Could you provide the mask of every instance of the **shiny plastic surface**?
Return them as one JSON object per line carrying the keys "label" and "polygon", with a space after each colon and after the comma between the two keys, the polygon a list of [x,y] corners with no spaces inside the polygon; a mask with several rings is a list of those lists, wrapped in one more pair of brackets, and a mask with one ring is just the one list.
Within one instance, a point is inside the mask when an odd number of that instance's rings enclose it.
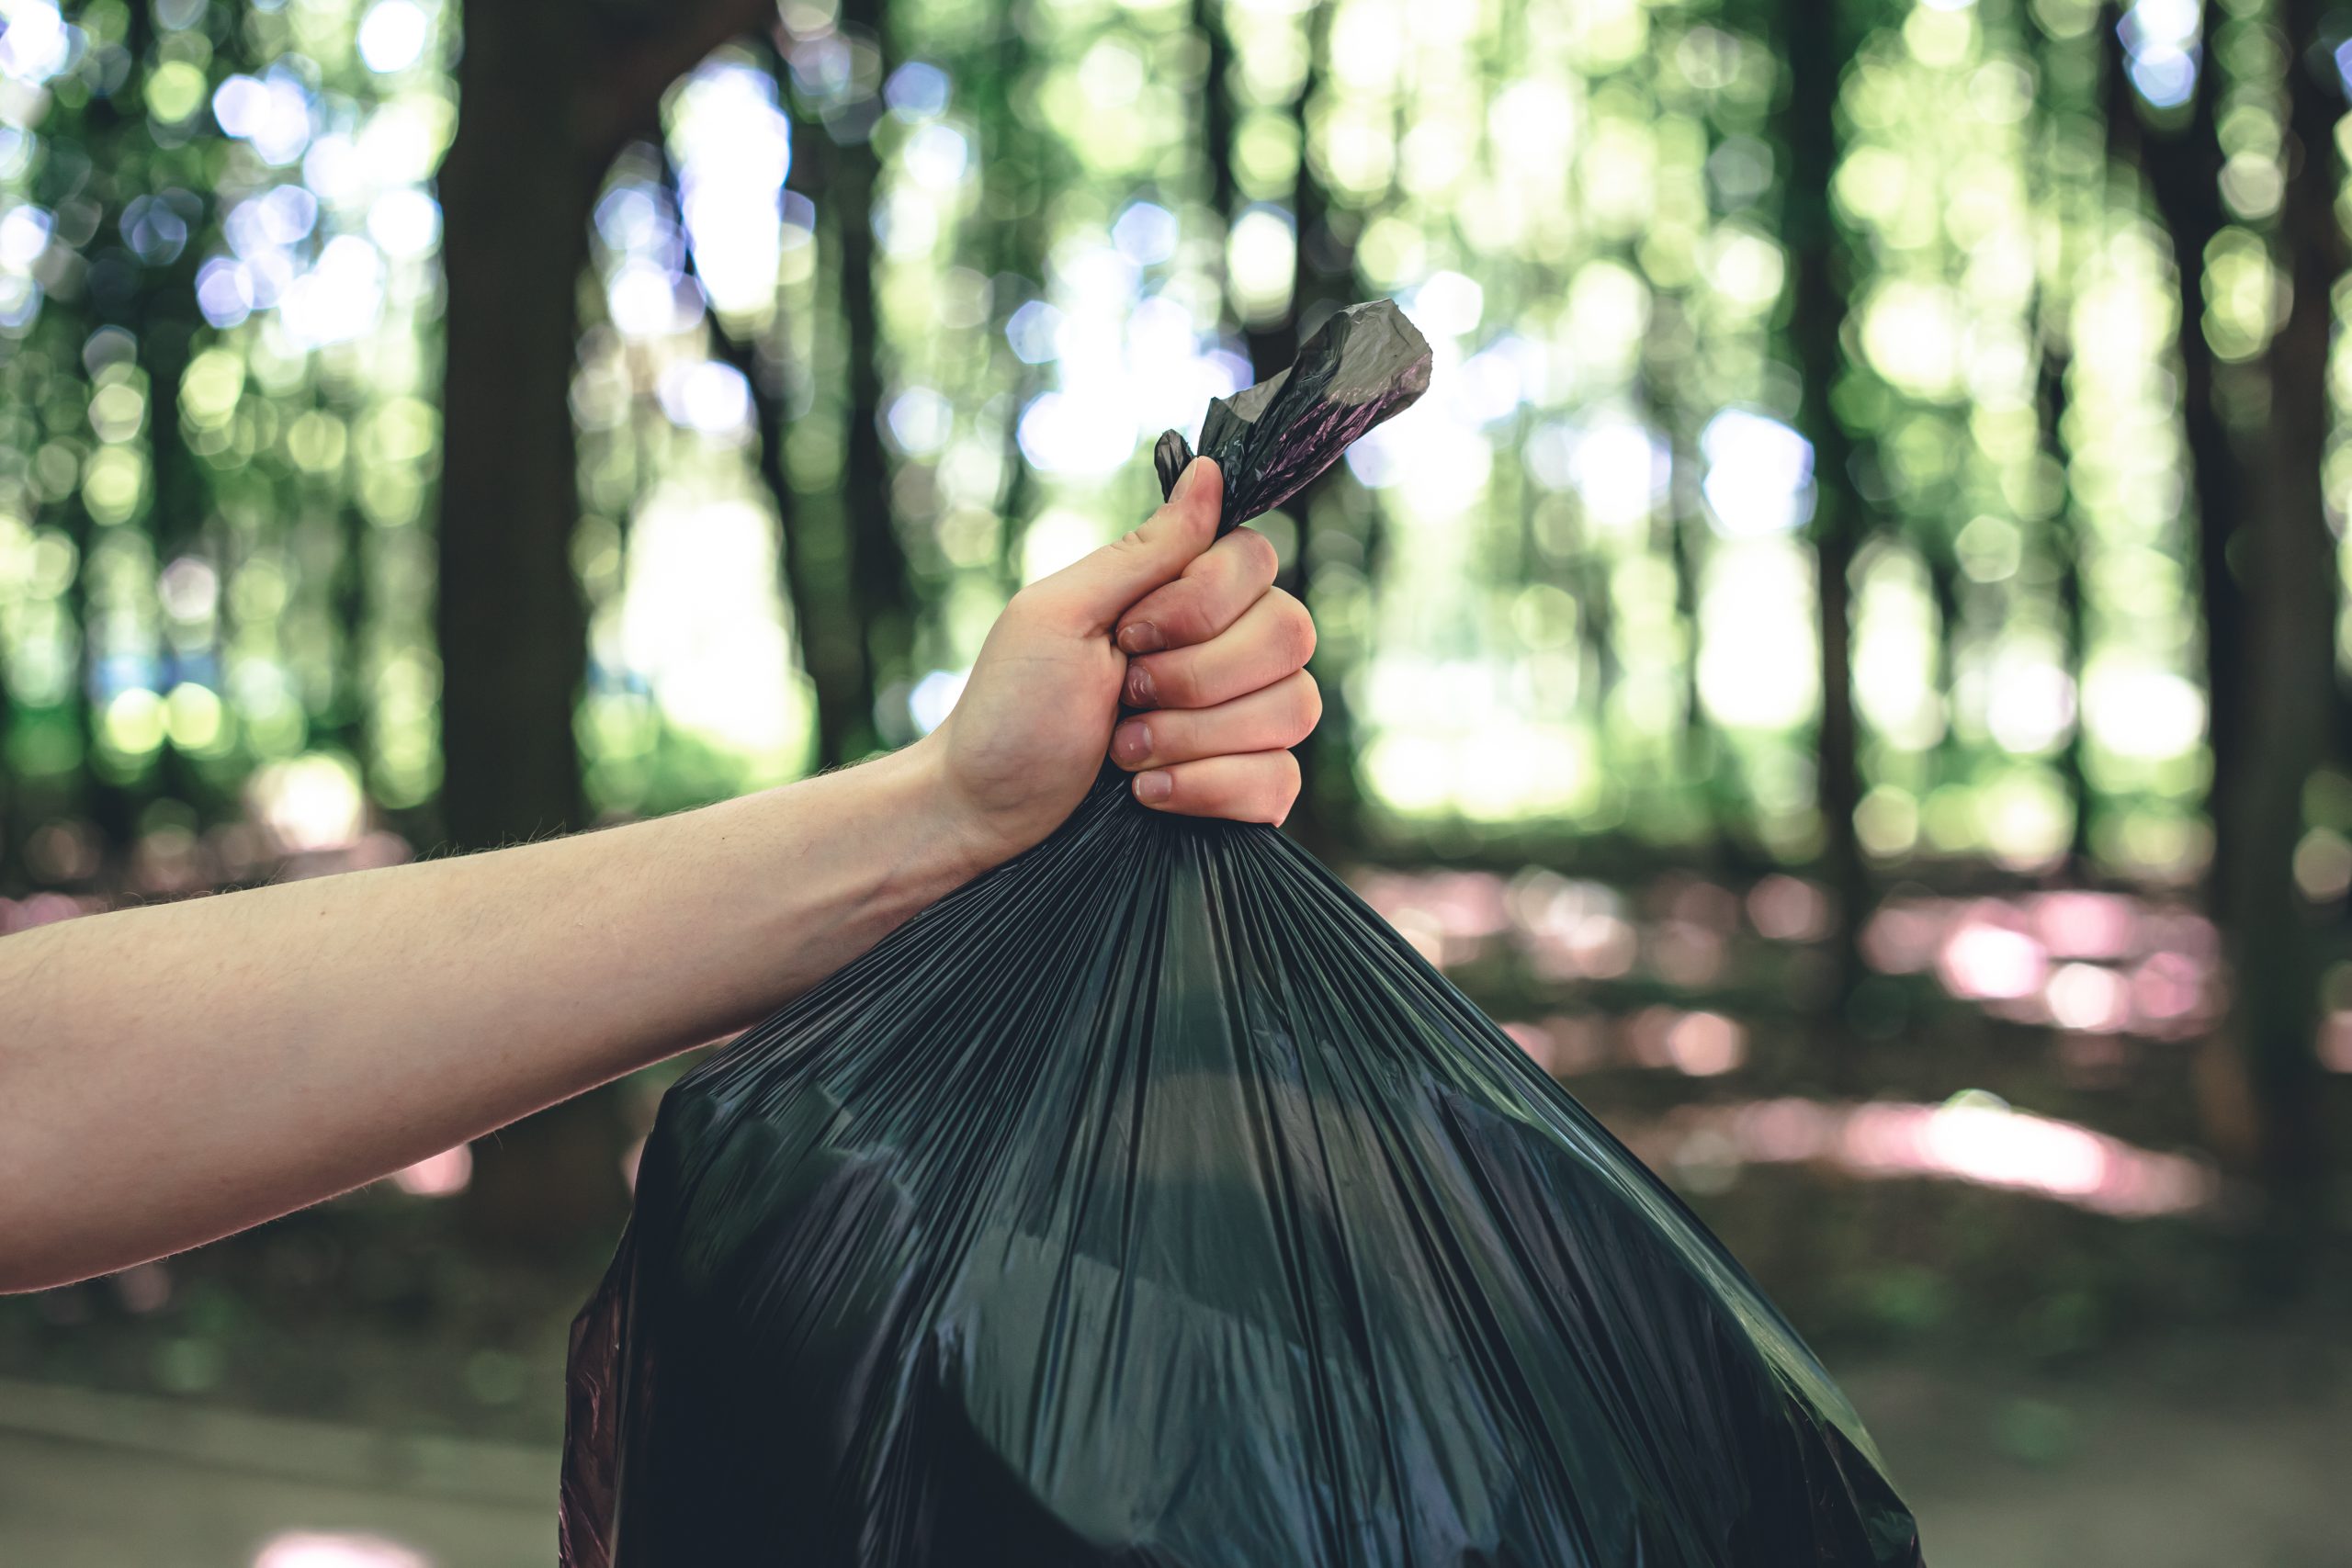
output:
{"label": "shiny plastic surface", "polygon": [[[574,1325],[561,1540],[567,1568],[1392,1568],[1549,1563],[1577,1568],[1845,1568],[1919,1563],[1916,1532],[1852,1411],[1799,1338],[1698,1221],[1634,1156],[1339,881],[1277,830],[1148,813],[1108,769],[1077,814],[1042,845],[961,889],[675,1085],[642,1156],[635,1215],[604,1286]],[[1230,504],[1294,491],[1369,423],[1342,410],[1399,406],[1428,379],[1426,344],[1354,402],[1303,401],[1304,452],[1263,463],[1269,397],[1226,429]]]}
{"label": "shiny plastic surface", "polygon": [[[1379,300],[1341,309],[1307,339],[1292,367],[1237,394],[1212,400],[1204,422],[1198,455],[1217,462],[1226,486],[1219,534],[1282,504],[1330,465],[1354,439],[1418,400],[1429,386],[1433,355],[1422,335],[1391,300]],[[1165,494],[1194,454],[1181,432],[1165,431],[1155,447],[1155,466]]]}

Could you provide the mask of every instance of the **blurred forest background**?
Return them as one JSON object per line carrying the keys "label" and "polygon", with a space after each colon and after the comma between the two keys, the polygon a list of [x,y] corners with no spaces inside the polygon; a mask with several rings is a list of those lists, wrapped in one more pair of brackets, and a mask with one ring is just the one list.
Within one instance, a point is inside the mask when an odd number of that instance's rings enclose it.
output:
{"label": "blurred forest background", "polygon": [[[1004,599],[1148,511],[1151,438],[1278,367],[1335,306],[1393,296],[1437,346],[1433,391],[1265,527],[1321,626],[1326,718],[1293,827],[1695,1201],[1809,1332],[1865,1368],[1865,1410],[1938,1467],[1974,1442],[2047,1489],[2167,1417],[2101,1400],[2123,1383],[2248,1400],[2249,1432],[2297,1430],[2269,1400],[2352,1399],[2340,1335],[2352,1217],[2352,633],[2343,525],[2352,496],[2346,224],[2352,6],[2278,0],[0,0],[0,933],[115,905],[502,843],[723,797],[900,745],[940,720]],[[546,1444],[564,1325],[614,1237],[659,1072],[243,1239],[1,1309],[0,1433],[97,1429],[35,1396],[57,1386]],[[2162,1457],[2136,1456],[2121,1511],[2153,1523],[2125,1556],[2110,1521],[2071,1561],[2340,1562],[2328,1481],[2263,1461],[2276,1525],[2205,1550]],[[1983,1544],[2014,1498],[1997,1487],[1954,1562],[2043,1561]],[[2207,1416],[2172,1458],[2207,1486],[2225,1416]],[[293,1555],[272,1568],[409,1560]]]}

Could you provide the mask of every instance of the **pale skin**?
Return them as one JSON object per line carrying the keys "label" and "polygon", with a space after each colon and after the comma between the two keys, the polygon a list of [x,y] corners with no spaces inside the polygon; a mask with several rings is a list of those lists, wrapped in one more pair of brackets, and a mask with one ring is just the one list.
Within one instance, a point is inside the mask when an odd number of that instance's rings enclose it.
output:
{"label": "pale skin", "polygon": [[79,919],[0,939],[0,1291],[44,1289],[201,1244],[370,1180],[629,1071],[746,1027],[817,983],[956,886],[1041,840],[1077,807],[1108,750],[1142,803],[1159,811],[1279,823],[1299,788],[1290,750],[1319,717],[1306,609],[1274,586],[1274,551],[1247,529],[1212,544],[1222,481],[1203,461],[1142,528],[1020,593],[990,631],[955,713],[924,740],[863,765],[695,811],[557,840]]}

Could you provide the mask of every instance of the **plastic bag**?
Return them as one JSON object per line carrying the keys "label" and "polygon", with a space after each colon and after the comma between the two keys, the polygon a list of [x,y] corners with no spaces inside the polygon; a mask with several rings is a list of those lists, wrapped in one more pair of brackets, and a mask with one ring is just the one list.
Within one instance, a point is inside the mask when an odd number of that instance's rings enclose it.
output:
{"label": "plastic bag", "polygon": [[[1304,344],[1294,366],[1229,398],[1213,400],[1204,422],[1199,454],[1216,462],[1226,486],[1218,535],[1280,505],[1328,468],[1358,437],[1418,400],[1429,386],[1432,356],[1426,340],[1393,303],[1384,299],[1340,310]],[[1195,456],[1182,433],[1170,429],[1159,437],[1153,456],[1164,495]]]}
{"label": "plastic bag", "polygon": [[[1789,1325],[1677,1198],[1343,885],[1275,829],[1148,813],[1108,769],[1075,816],[1044,843],[953,894],[672,1089],[641,1159],[635,1213],[605,1284],[574,1325],[561,1529],[569,1568],[788,1564],[796,1568],[1398,1568],[1475,1563],[1690,1568],[1917,1564],[1917,1538],[1854,1414]],[[1428,383],[1429,349],[1391,305],[1345,311],[1283,378],[1213,407],[1202,445],[1224,464],[1232,518],[1275,505]],[[1161,443],[1163,480],[1182,466],[1180,437]]]}

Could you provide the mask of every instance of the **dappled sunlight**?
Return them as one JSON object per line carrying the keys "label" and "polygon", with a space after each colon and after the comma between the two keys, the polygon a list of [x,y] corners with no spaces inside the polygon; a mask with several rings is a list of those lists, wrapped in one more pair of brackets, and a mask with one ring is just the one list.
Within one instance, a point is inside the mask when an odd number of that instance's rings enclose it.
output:
{"label": "dappled sunlight", "polygon": [[[1929,976],[1949,997],[2007,1020],[2089,1032],[2130,1032],[2165,1040],[2186,1038],[2210,1026],[2218,1006],[2218,942],[2210,919],[2173,901],[2121,893],[2077,890],[1964,898],[1900,893],[1878,906],[1860,933],[1862,953],[1884,976]],[[1633,891],[1532,867],[1508,878],[1493,873],[1379,871],[1358,877],[1357,890],[1433,964],[1456,970],[1491,957],[1503,942],[1541,982],[1562,984],[1651,976],[1688,992],[1702,993],[1750,960],[1745,951],[1759,943],[1804,946],[1828,936],[1832,905],[1824,888],[1785,873],[1760,879],[1743,893],[1698,878],[1671,876]]]}
{"label": "dappled sunlight", "polygon": [[2120,895],[2074,892],[1980,899],[1892,898],[1879,908],[1863,933],[1864,950],[1873,966],[1888,974],[1931,972],[1953,998],[1979,1002],[1999,1016],[2073,1029],[2132,1032],[2166,1039],[2182,1038],[2210,1024],[2217,1006],[2218,937],[2207,918],[2177,905]]}
{"label": "dappled sunlight", "polygon": [[1690,1107],[1625,1134],[1634,1147],[1668,1171],[1694,1171],[1699,1185],[1718,1185],[1739,1165],[1816,1165],[1862,1178],[1941,1179],[2010,1190],[2128,1220],[2191,1213],[2211,1204],[2219,1186],[2207,1166],[2186,1156],[2146,1150],[2068,1122],[2017,1111],[1988,1094],[1972,1090],[1939,1106],[1884,1102],[1841,1104],[1788,1098],[1729,1106]]}
{"label": "dappled sunlight", "polygon": [[445,1198],[465,1191],[472,1177],[473,1160],[470,1146],[462,1144],[395,1171],[390,1179],[402,1192],[414,1197]]}
{"label": "dappled sunlight", "polygon": [[271,1538],[253,1559],[252,1568],[433,1568],[431,1559],[393,1540],[373,1535],[300,1531],[291,1531]]}

